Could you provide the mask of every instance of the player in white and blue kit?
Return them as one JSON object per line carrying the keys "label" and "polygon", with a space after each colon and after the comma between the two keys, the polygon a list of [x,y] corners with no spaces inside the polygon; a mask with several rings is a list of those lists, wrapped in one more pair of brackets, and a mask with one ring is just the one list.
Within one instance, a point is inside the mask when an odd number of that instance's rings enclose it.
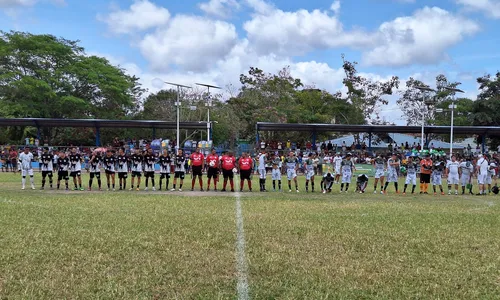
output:
{"label": "player in white and blue kit", "polygon": [[472,163],[470,158],[466,158],[465,160],[460,163],[460,173],[461,171],[460,181],[462,189],[462,195],[464,195],[466,186],[468,186],[469,190],[469,194],[473,194],[472,189],[472,175],[474,171],[474,167]]}
{"label": "player in white and blue kit", "polygon": [[285,158],[285,167],[286,165],[288,183],[289,191],[290,192],[292,191],[291,186],[291,181],[293,180],[295,184],[296,191],[297,193],[299,192],[298,188],[297,177],[296,171],[298,166],[298,160],[293,152],[290,152],[288,157]]}
{"label": "player in white and blue kit", "polygon": [[31,150],[27,147],[25,147],[23,152],[19,155],[18,162],[18,169],[21,173],[22,177],[22,188],[24,191],[25,187],[26,179],[26,175],[30,176],[31,189],[35,190],[32,163],[34,159],[33,154],[28,150]]}
{"label": "player in white and blue kit", "polygon": [[273,187],[273,191],[276,191],[276,181],[278,181],[278,187],[280,192],[281,190],[281,177],[282,177],[281,173],[282,163],[280,156],[273,153],[271,161],[272,167],[272,174],[271,172],[272,177]]}
{"label": "player in white and blue kit", "polygon": [[373,166],[375,167],[374,186],[374,193],[377,193],[377,185],[380,180],[380,193],[383,194],[384,181],[385,177],[385,172],[386,168],[385,161],[379,154],[373,161]]}
{"label": "player in white and blue kit", "polygon": [[404,191],[403,194],[406,194],[406,191],[408,184],[412,183],[412,192],[410,193],[414,194],[416,186],[416,177],[417,169],[418,167],[416,162],[414,162],[412,157],[410,155],[407,160],[406,167],[406,171],[407,173],[404,187]]}
{"label": "player in white and blue kit", "polygon": [[314,158],[312,153],[309,153],[308,157],[304,162],[304,167],[306,178],[306,180],[305,187],[307,193],[308,191],[309,182],[311,182],[311,191],[314,192],[314,174],[315,176],[314,169]]}
{"label": "player in white and blue kit", "polygon": [[262,152],[259,157],[258,169],[259,175],[259,180],[260,190],[261,192],[265,192],[266,190],[266,179],[267,175],[266,168],[266,164],[268,163],[267,158],[267,154],[266,152]]}
{"label": "player in white and blue kit", "polygon": [[384,186],[384,190],[383,191],[385,195],[388,186],[390,182],[394,183],[394,185],[396,193],[398,193],[398,171],[401,165],[400,161],[395,153],[393,153],[391,157],[387,162],[387,169],[388,173],[387,176],[387,180]]}
{"label": "player in white and blue kit", "polygon": [[432,182],[434,194],[434,195],[438,194],[436,192],[436,186],[439,186],[442,196],[444,194],[442,186],[442,175],[444,171],[444,162],[440,162],[438,161],[434,166],[432,172]]}
{"label": "player in white and blue kit", "polygon": [[352,175],[355,170],[355,167],[353,162],[351,159],[351,153],[347,153],[346,157],[342,162],[341,164],[342,180],[340,192],[342,193],[345,185],[345,192],[347,193],[351,180]]}
{"label": "player in white and blue kit", "polygon": [[[341,170],[343,158],[339,152],[337,152],[335,157],[333,159],[333,165],[335,169],[335,179],[334,183],[338,183],[337,184],[340,182],[340,178],[342,174]],[[328,168],[327,169],[328,171]]]}
{"label": "player in white and blue kit", "polygon": [[446,166],[446,170],[448,187],[448,195],[451,195],[451,190],[453,184],[455,187],[455,195],[458,195],[458,186],[460,175],[460,163],[456,160],[456,156],[454,155],[453,154],[450,162],[449,160]]}

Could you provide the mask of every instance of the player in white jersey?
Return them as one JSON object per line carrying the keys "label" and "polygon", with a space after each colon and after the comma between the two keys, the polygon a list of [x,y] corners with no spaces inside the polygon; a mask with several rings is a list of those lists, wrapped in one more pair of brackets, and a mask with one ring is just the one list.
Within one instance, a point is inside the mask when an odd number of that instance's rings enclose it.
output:
{"label": "player in white jersey", "polygon": [[487,157],[484,155],[480,155],[479,159],[478,159],[476,167],[477,171],[477,178],[479,187],[479,191],[478,195],[486,195],[486,180],[488,175],[489,163]]}
{"label": "player in white jersey", "polygon": [[99,152],[98,151],[94,151],[91,158],[89,162],[89,171],[90,175],[88,189],[90,191],[92,190],[92,186],[94,177],[97,179],[98,187],[99,190],[102,190],[102,183],[100,175],[101,175],[100,169],[100,165],[102,162],[102,158]]}
{"label": "player in white jersey", "polygon": [[460,181],[462,189],[462,195],[464,195],[466,186],[467,186],[469,190],[469,194],[473,194],[472,189],[472,181],[471,179],[474,171],[474,167],[469,157],[467,159],[461,162],[460,164],[460,168],[461,172]]}
{"label": "player in white jersey", "polygon": [[82,186],[81,171],[81,164],[83,160],[83,159],[79,153],[77,153],[77,149],[76,148],[72,148],[69,156],[70,164],[70,175],[73,179],[74,186],[74,190],[84,190]]}
{"label": "player in white jersey", "polygon": [[388,186],[390,182],[394,183],[394,185],[396,193],[400,193],[398,191],[398,170],[400,169],[401,163],[399,159],[395,153],[393,153],[391,157],[387,162],[387,173],[388,171],[387,179],[386,183],[385,183],[383,191],[385,195]]}
{"label": "player in white jersey", "polygon": [[285,164],[286,166],[288,183],[289,191],[290,193],[292,190],[291,185],[291,181],[293,180],[295,184],[296,191],[297,193],[299,192],[298,188],[297,177],[296,171],[298,166],[298,160],[293,152],[290,152],[288,157],[285,158]]}
{"label": "player in white jersey", "polygon": [[25,147],[23,152],[19,155],[18,162],[18,169],[21,173],[22,177],[22,188],[24,191],[25,187],[26,179],[26,175],[30,176],[31,189],[35,190],[32,163],[34,159],[33,155],[28,147]]}
{"label": "player in white jersey", "polygon": [[408,184],[412,183],[412,192],[411,192],[413,195],[416,187],[416,175],[418,167],[417,163],[413,161],[413,160],[412,156],[408,157],[407,162],[405,167],[406,169],[406,174],[407,172],[404,188],[403,195],[406,194],[406,191]]}
{"label": "player in white jersey", "polygon": [[455,187],[455,195],[458,195],[458,186],[460,175],[460,163],[456,160],[456,156],[452,155],[451,159],[452,160],[447,163],[446,167],[446,171],[448,186],[448,195],[451,195],[451,188],[453,184]]}
{"label": "player in white jersey", "polygon": [[[340,177],[342,173],[341,170],[343,158],[339,152],[338,151],[336,155],[333,159],[333,165],[335,169],[335,179],[334,183],[337,183],[337,185],[340,181]],[[328,168],[327,169],[328,171]]]}
{"label": "player in white jersey", "polygon": [[380,193],[383,194],[383,190],[385,177],[386,166],[385,161],[380,155],[376,155],[378,156],[373,160],[373,166],[375,167],[374,186],[374,193],[377,193],[377,185],[380,180]]}
{"label": "player in white jersey", "polygon": [[334,176],[328,171],[323,177],[321,183],[322,192],[325,193],[329,193],[332,191],[332,187],[334,180]]}
{"label": "player in white jersey", "polygon": [[268,164],[267,156],[268,158],[268,154],[266,152],[262,152],[259,156],[258,160],[259,160],[258,166],[259,178],[260,190],[261,192],[266,191],[266,174],[267,176],[266,167],[267,162]]}
{"label": "player in white jersey", "polygon": [[355,167],[353,162],[351,159],[351,153],[347,153],[346,158],[343,160],[341,164],[342,180],[340,191],[342,193],[345,185],[345,191],[347,194],[349,186],[351,182],[351,178],[354,171],[355,171]]}
{"label": "player in white jersey", "polygon": [[312,153],[309,153],[308,157],[304,162],[304,168],[306,177],[306,181],[305,188],[307,193],[308,191],[309,181],[311,181],[311,191],[314,192],[314,174],[315,176],[314,169],[314,158]]}
{"label": "player in white jersey", "polygon": [[495,178],[496,174],[496,164],[492,162],[489,167],[488,171],[487,180],[486,178],[486,183],[488,186],[488,193],[491,193],[492,187],[493,178]]}
{"label": "player in white jersey", "polygon": [[50,190],[51,189],[53,188],[53,162],[54,156],[48,151],[48,147],[45,147],[41,156],[40,157],[40,163],[42,174],[42,184],[41,189],[43,190],[45,186],[47,176],[49,179]]}
{"label": "player in white jersey", "polygon": [[281,175],[282,162],[279,156],[274,153],[273,152],[271,161],[272,167],[272,171],[271,176],[272,174],[273,187],[273,191],[276,191],[276,181],[278,181],[278,190],[281,191],[281,181],[282,173]]}

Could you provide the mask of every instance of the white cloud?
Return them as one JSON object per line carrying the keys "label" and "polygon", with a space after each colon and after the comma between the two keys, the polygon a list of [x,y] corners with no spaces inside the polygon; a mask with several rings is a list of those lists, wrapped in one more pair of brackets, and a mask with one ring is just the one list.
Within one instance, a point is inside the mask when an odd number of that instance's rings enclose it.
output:
{"label": "white cloud", "polygon": [[98,20],[105,22],[113,33],[122,34],[128,34],[137,31],[142,31],[159,26],[164,25],[170,20],[170,13],[166,8],[158,6],[147,0],[137,0],[126,10],[115,10],[106,16],[98,15]]}
{"label": "white cloud", "polygon": [[498,19],[500,18],[500,0],[456,0],[457,3],[463,5],[468,9],[475,11],[480,11],[493,18]]}
{"label": "white cloud", "polygon": [[[316,9],[312,11],[301,9],[294,12],[287,12],[275,8],[260,0],[246,0],[252,3],[252,7],[255,11],[252,19],[244,23],[243,27],[247,33],[247,37],[258,53],[263,54],[274,53],[287,56],[292,55],[301,55],[313,49],[325,49],[344,46],[351,46],[353,47],[369,45],[373,43],[371,36],[360,31],[345,32],[342,24],[335,15],[330,15],[329,11],[323,11]],[[334,2],[331,7],[332,10],[339,10],[341,4]]]}
{"label": "white cloud", "polygon": [[0,8],[12,8],[26,6],[31,6],[35,4],[39,0],[0,0]]}
{"label": "white cloud", "polygon": [[340,1],[337,0],[335,1],[331,4],[330,9],[336,14],[338,14],[340,10],[341,6]]}
{"label": "white cloud", "polygon": [[210,15],[221,18],[229,18],[233,10],[240,8],[240,4],[235,0],[210,0],[210,1],[202,3],[198,5],[201,10]]}
{"label": "white cloud", "polygon": [[174,64],[187,71],[204,71],[211,66],[213,66],[214,62],[226,56],[237,42],[238,38],[234,25],[223,21],[216,21],[201,17],[182,15],[176,15],[167,26],[160,27],[154,32],[146,35],[140,43],[139,48],[144,56],[151,64],[154,69],[166,69]]}
{"label": "white cloud", "polygon": [[436,7],[419,9],[412,16],[396,18],[392,21],[383,23],[379,28],[377,34],[380,44],[363,55],[363,60],[367,65],[384,66],[401,66],[415,64],[430,64],[437,63],[446,58],[446,50],[459,42],[469,35],[476,33],[479,29],[479,25],[472,21],[462,17],[454,15],[445,10]]}

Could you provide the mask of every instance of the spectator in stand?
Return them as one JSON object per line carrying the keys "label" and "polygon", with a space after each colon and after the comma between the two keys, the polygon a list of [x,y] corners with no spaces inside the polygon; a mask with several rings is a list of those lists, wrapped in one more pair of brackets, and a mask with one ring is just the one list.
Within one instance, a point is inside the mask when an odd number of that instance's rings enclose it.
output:
{"label": "spectator in stand", "polygon": [[347,150],[347,147],[345,141],[343,141],[342,144],[342,151],[344,154]]}
{"label": "spectator in stand", "polygon": [[311,151],[312,147],[312,143],[309,141],[307,141],[306,145],[306,149],[310,151]]}
{"label": "spectator in stand", "polygon": [[327,149],[329,153],[330,152],[333,150],[333,145],[330,140],[327,145]]}

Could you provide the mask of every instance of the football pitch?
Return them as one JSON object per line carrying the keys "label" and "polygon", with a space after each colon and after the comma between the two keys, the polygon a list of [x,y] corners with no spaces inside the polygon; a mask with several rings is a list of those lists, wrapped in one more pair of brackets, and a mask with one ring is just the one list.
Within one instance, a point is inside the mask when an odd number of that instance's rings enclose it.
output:
{"label": "football pitch", "polygon": [[[20,190],[21,175],[0,173],[0,299],[500,299],[500,196],[469,196],[397,195],[391,192],[387,195],[373,194],[371,178],[365,195],[353,193],[355,178],[348,194],[338,194],[339,186],[335,184],[333,194],[304,193],[304,177],[299,177],[301,192],[235,193],[207,192],[109,192]],[[36,186],[40,187],[40,174],[36,173]],[[258,186],[258,178],[254,177],[254,191]],[[86,173],[83,179],[85,187],[88,178]],[[266,187],[272,187],[269,178]]]}

